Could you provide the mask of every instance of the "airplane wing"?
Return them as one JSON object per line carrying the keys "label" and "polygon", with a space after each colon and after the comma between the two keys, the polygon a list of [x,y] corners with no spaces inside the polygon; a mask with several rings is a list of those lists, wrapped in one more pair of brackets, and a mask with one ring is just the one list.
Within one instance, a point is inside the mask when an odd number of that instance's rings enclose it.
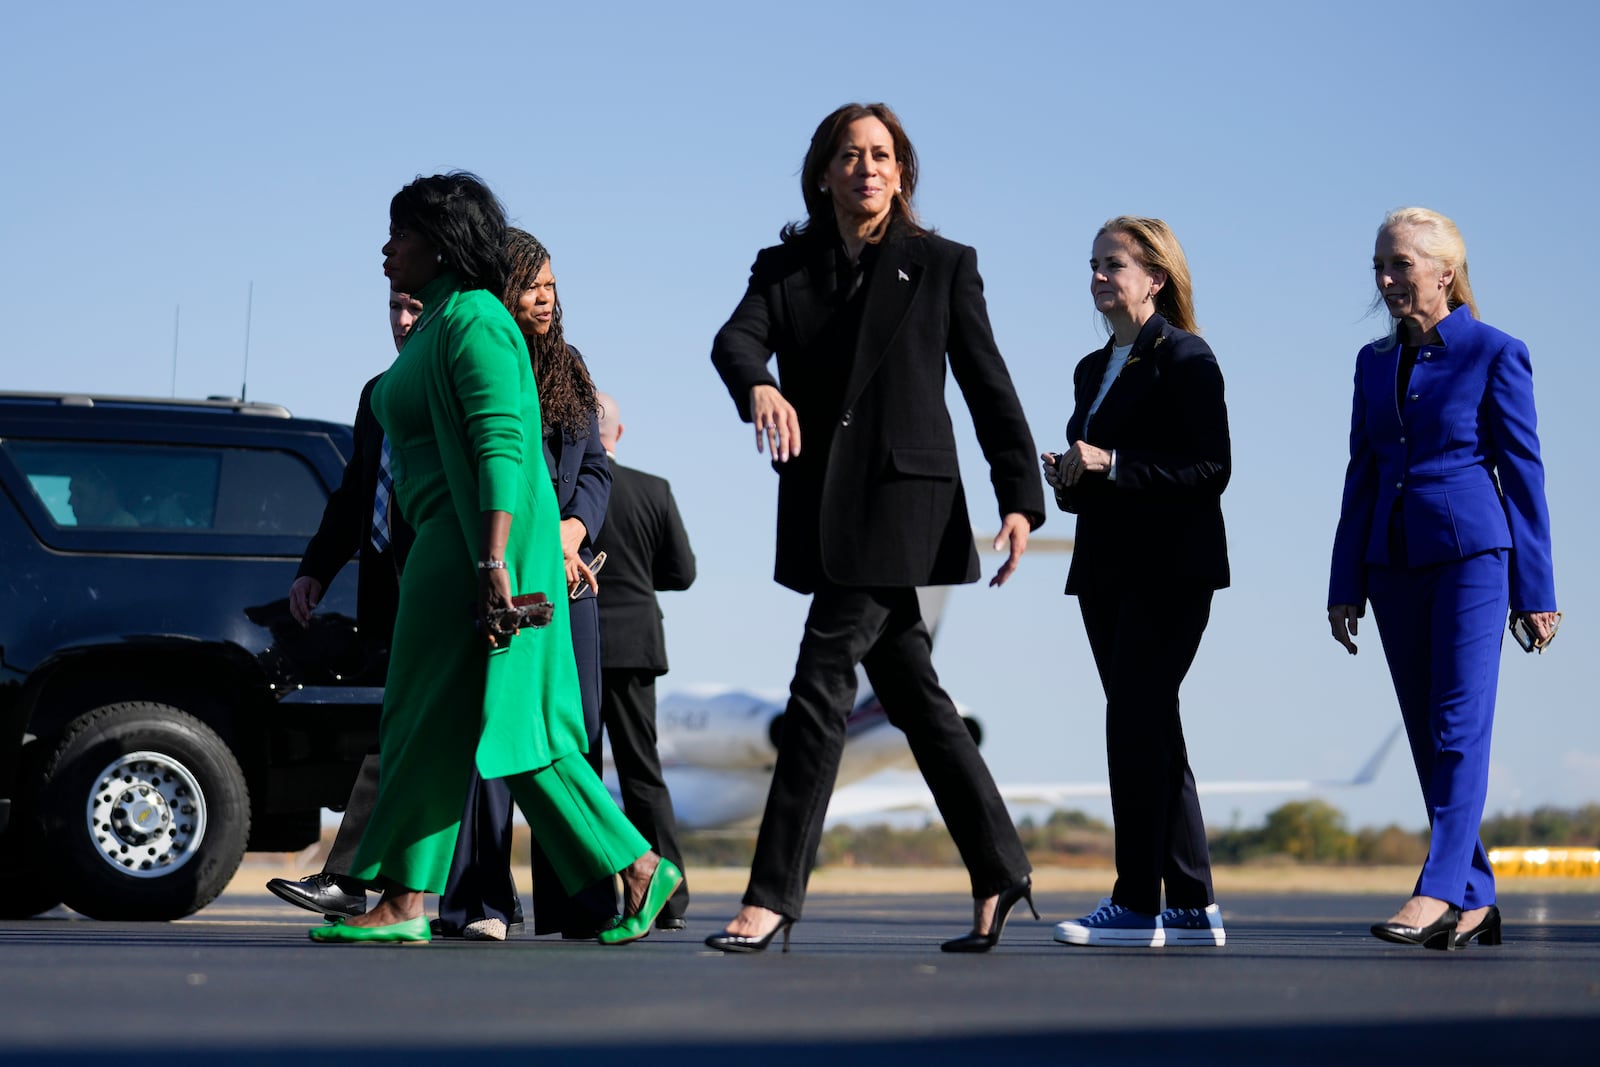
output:
{"label": "airplane wing", "polygon": [[[918,778],[905,774],[903,782],[863,782],[836,790],[826,816],[832,819],[880,813],[936,811],[932,796]],[[1383,762],[1401,734],[1401,727],[1396,727],[1354,775],[1346,779],[1323,780],[1313,779],[1250,780],[1197,782],[1199,795],[1294,794],[1361,787],[1374,780]],[[999,789],[1002,799],[1011,807],[1057,806],[1068,800],[1109,796],[1108,783],[1081,783],[1000,784]]]}

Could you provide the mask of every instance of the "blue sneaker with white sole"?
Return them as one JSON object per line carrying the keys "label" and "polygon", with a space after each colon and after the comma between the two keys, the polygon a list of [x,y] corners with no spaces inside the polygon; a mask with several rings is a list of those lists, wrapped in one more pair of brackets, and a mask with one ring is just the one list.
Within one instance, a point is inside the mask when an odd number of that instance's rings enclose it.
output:
{"label": "blue sneaker with white sole", "polygon": [[1162,947],[1166,940],[1161,916],[1139,913],[1113,903],[1110,898],[1103,898],[1094,912],[1080,919],[1062,922],[1055,926],[1054,939],[1064,944],[1133,947]]}
{"label": "blue sneaker with white sole", "polygon": [[1226,936],[1221,918],[1219,905],[1213,903],[1203,908],[1167,908],[1159,916],[1168,946],[1197,946],[1220,947],[1225,944]]}

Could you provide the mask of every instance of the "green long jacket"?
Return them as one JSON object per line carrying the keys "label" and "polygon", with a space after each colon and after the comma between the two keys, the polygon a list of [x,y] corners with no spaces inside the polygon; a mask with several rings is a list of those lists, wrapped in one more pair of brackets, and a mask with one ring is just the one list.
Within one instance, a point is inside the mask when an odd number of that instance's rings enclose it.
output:
{"label": "green long jacket", "polygon": [[483,511],[506,511],[513,517],[505,556],[514,595],[544,591],[556,607],[549,626],[520,632],[505,649],[483,649],[488,661],[482,703],[482,730],[475,758],[481,774],[488,779],[543,768],[562,756],[588,750],[572,643],[558,509],[543,455],[540,410],[529,355],[521,332],[500,301],[483,289],[462,290],[459,277],[447,272],[417,294],[425,307],[422,329],[407,339],[401,359],[418,361],[424,379],[440,458],[462,534],[461,566],[475,572]]}

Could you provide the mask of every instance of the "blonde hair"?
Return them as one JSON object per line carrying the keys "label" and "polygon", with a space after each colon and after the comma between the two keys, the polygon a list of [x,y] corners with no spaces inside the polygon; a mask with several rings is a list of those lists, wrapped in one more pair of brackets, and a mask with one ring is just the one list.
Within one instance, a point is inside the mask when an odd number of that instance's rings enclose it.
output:
{"label": "blonde hair", "polygon": [[1124,233],[1137,245],[1139,258],[1147,271],[1164,273],[1167,280],[1155,295],[1155,308],[1173,327],[1197,335],[1200,331],[1195,320],[1191,277],[1184,252],[1170,227],[1161,219],[1132,216],[1117,216],[1106,221],[1097,233],[1096,237],[1109,233]]}
{"label": "blonde hair", "polygon": [[[1389,211],[1378,232],[1404,227],[1413,229],[1416,249],[1440,265],[1453,271],[1453,278],[1447,296],[1448,307],[1452,311],[1462,306],[1466,306],[1474,319],[1479,318],[1478,309],[1471,289],[1464,241],[1455,222],[1443,214],[1421,207],[1404,207]],[[1382,300],[1380,293],[1375,306],[1381,306]]]}

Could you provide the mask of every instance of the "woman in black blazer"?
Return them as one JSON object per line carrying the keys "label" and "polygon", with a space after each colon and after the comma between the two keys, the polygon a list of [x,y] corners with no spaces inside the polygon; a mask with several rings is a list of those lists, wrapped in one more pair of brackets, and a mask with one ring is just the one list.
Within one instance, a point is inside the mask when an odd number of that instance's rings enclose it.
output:
{"label": "woman in black blazer", "polygon": [[[1089,641],[1107,699],[1106,726],[1117,874],[1114,890],[1091,915],[1056,925],[1056,940],[1072,945],[1223,945],[1225,935],[1212,890],[1207,842],[1179,716],[1179,689],[1206,627],[1213,592],[1230,584],[1220,497],[1230,478],[1231,455],[1222,376],[1209,346],[1195,334],[1189,271],[1181,247],[1162,220],[1123,216],[1107,221],[1095,238],[1091,259],[1091,294],[1113,335],[1105,347],[1081,360],[1074,374],[1075,408],[1066,429],[1070,447],[1063,455],[1044,454],[1044,472],[1061,508],[1079,516],[1066,593],[1078,595]],[[1163,882],[1169,907],[1160,908]]]}
{"label": "woman in black blazer", "polygon": [[[790,589],[813,595],[779,742],[779,752],[742,911],[708,945],[730,952],[760,951],[799,917],[856,694],[856,666],[861,664],[892,722],[902,729],[970,872],[976,913],[971,934],[943,944],[946,951],[984,951],[996,944],[1009,909],[1030,894],[1030,866],[986,766],[931,664],[931,640],[918,608],[915,586],[975,582],[978,568],[944,392],[947,366],[963,392],[991,472],[1002,526],[995,546],[1011,553],[990,584],[1003,584],[1019,563],[1029,531],[1045,519],[1029,429],[989,325],[974,249],[945,240],[920,227],[911,205],[917,174],[916,155],[895,114],[883,104],[851,104],[830,113],[814,133],[801,173],[807,221],[785,227],[782,244],[759,253],[746,294],[715,340],[712,357],[743,419],[755,423],[757,448],[769,447],[780,478],[775,578]],[[775,353],[778,377],[767,369]]]}

